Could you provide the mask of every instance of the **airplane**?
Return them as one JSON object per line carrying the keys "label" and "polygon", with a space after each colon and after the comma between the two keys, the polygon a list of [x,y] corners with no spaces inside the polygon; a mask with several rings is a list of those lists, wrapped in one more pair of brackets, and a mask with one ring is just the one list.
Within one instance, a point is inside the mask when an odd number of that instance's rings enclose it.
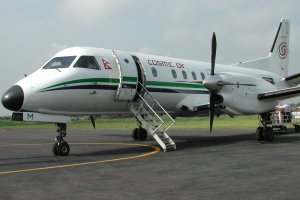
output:
{"label": "airplane", "polygon": [[[230,65],[215,64],[217,44],[215,33],[213,33],[211,63],[115,50],[90,47],[73,47],[62,50],[36,71],[17,82],[3,94],[1,101],[6,109],[13,111],[12,120],[48,122],[57,123],[58,131],[52,150],[55,155],[67,156],[71,148],[65,140],[67,123],[71,122],[71,116],[89,116],[95,128],[95,115],[132,114],[136,119],[139,127],[133,130],[132,137],[136,140],[145,140],[150,133],[164,151],[176,150],[176,144],[166,132],[175,122],[174,118],[181,116],[210,116],[210,133],[213,127],[214,116],[224,114],[231,116],[248,115],[258,114],[261,122],[256,131],[256,137],[258,141],[273,141],[274,133],[268,122],[271,112],[280,101],[297,96],[300,92],[300,73],[288,76],[289,41],[290,23],[288,19],[281,19],[280,24],[270,51],[266,57]],[[163,117],[169,118],[166,126],[166,121]]]}

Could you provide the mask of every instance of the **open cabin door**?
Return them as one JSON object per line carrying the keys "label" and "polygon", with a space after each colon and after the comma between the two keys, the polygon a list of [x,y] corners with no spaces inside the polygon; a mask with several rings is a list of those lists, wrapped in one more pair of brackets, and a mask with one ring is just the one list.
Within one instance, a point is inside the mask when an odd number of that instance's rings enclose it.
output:
{"label": "open cabin door", "polygon": [[116,59],[117,64],[119,73],[119,85],[117,91],[115,100],[118,101],[131,101],[135,96],[137,91],[138,83],[138,72],[136,64],[133,58],[129,53],[121,51],[113,51],[113,54]]}

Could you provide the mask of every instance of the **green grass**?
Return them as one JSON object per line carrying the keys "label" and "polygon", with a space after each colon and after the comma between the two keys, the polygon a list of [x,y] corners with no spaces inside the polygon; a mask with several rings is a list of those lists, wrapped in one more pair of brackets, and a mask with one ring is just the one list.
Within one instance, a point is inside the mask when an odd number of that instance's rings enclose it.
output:
{"label": "green grass", "polygon": [[[258,125],[258,118],[255,114],[255,116],[242,116],[231,118],[228,116],[215,117],[214,122],[214,128],[223,128],[227,129],[242,128],[256,128]],[[96,129],[120,129],[122,130],[137,128],[136,122],[134,118],[117,118],[101,117],[97,117],[96,122]],[[176,122],[172,129],[209,129],[209,117],[196,117],[184,118],[180,117],[175,119]],[[0,119],[0,128],[21,128],[54,129],[56,128],[55,124],[50,123],[30,122],[20,122],[12,121],[8,119]],[[68,129],[93,129],[91,122],[88,118],[84,118],[79,120],[73,120],[72,123],[68,124]]]}

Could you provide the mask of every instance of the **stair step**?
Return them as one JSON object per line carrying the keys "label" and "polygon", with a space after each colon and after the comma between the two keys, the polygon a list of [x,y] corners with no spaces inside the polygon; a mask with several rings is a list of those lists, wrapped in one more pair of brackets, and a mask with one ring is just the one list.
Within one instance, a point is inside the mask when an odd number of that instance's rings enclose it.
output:
{"label": "stair step", "polygon": [[167,138],[159,138],[163,141],[169,141],[171,139]]}
{"label": "stair step", "polygon": [[[161,146],[165,151],[170,150],[175,150],[176,146],[175,144],[162,127],[163,124],[166,124],[163,126],[167,129],[172,126],[175,122],[171,116],[167,112],[152,95],[148,91],[142,83],[138,83],[143,89],[143,94],[137,93],[139,97],[135,102],[130,101],[129,106],[131,111],[134,115],[137,120],[137,123],[148,131]],[[165,123],[161,116],[164,115],[164,120],[167,116],[171,122]]]}
{"label": "stair step", "polygon": [[165,151],[177,150],[176,149],[176,145],[174,144],[170,144],[166,145],[166,150]]}

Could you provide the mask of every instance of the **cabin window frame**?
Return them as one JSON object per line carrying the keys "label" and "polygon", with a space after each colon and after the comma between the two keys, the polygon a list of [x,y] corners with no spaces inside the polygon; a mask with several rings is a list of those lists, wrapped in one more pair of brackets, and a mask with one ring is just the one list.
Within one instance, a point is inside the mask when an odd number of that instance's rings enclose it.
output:
{"label": "cabin window frame", "polygon": [[151,70],[153,77],[157,77],[158,76],[158,72],[157,72],[156,68],[152,67]]}
{"label": "cabin window frame", "polygon": [[184,79],[185,79],[189,78],[187,76],[187,72],[184,70],[182,70],[182,75]]}
{"label": "cabin window frame", "polygon": [[202,71],[200,74],[203,81],[205,79],[205,75]]}
{"label": "cabin window frame", "polygon": [[195,72],[193,71],[191,72],[193,80],[197,80],[197,76]]}
{"label": "cabin window frame", "polygon": [[178,75],[177,77],[177,72],[173,69],[172,68],[171,72],[174,79],[177,79]]}

